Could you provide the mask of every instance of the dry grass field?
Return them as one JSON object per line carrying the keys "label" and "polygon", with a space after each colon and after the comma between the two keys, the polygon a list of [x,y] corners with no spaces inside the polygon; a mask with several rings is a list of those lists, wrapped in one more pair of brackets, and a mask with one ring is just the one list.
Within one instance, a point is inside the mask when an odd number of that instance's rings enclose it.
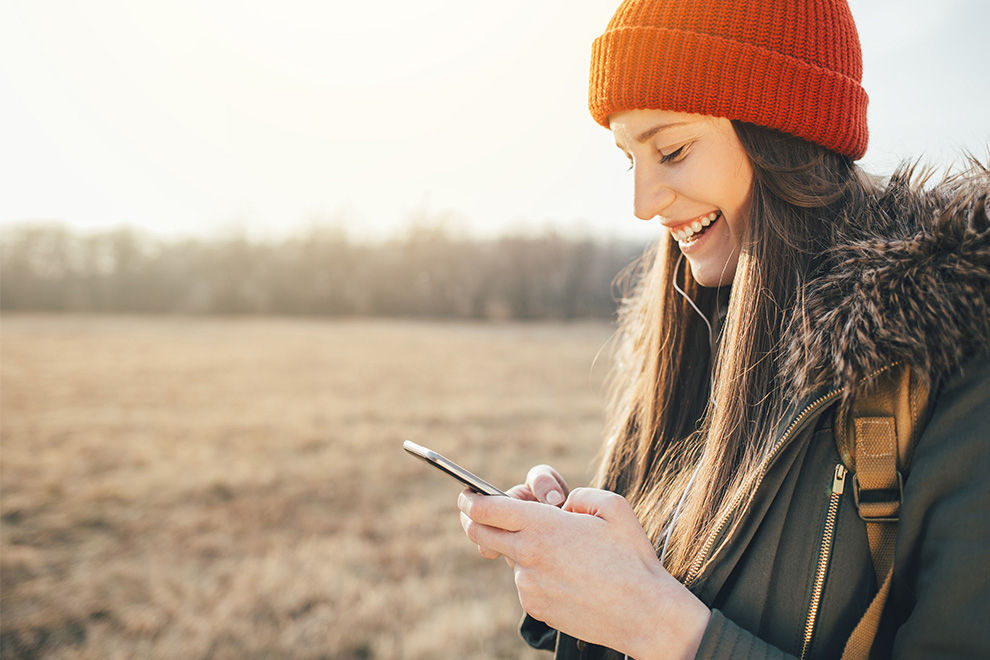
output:
{"label": "dry grass field", "polygon": [[548,658],[527,649],[515,630],[521,610],[505,563],[484,561],[463,536],[456,513],[457,484],[405,454],[400,443],[407,438],[437,449],[504,488],[519,481],[532,463],[551,462],[576,484],[587,480],[602,425],[604,357],[593,363],[612,329],[606,324],[475,324],[438,322],[8,316],[0,322],[0,487],[2,491],[0,638],[4,658]]}

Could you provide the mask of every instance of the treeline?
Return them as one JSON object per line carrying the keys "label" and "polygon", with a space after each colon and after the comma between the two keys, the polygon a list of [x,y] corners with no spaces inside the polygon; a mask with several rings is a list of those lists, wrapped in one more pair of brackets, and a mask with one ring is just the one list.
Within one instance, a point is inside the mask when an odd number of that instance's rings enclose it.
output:
{"label": "treeline", "polygon": [[175,241],[153,240],[126,228],[95,234],[80,234],[60,225],[23,225],[6,229],[0,238],[0,309],[7,311],[46,311],[134,313],[407,316],[466,318],[563,319],[612,316],[616,305],[612,285],[615,276],[643,250],[636,242],[568,238],[551,232],[539,237],[509,236],[488,240],[457,238],[438,227],[416,227],[399,239],[374,244],[351,241],[342,231],[322,227],[283,241],[253,241],[243,237]]}

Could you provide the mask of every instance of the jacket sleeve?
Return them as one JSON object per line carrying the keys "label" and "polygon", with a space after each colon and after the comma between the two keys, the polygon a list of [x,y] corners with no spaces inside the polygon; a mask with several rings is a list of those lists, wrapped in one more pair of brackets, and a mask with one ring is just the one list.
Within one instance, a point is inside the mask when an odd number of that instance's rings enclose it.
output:
{"label": "jacket sleeve", "polygon": [[520,633],[524,640],[535,649],[553,651],[556,643],[557,631],[541,621],[536,619],[525,613],[520,625]]}
{"label": "jacket sleeve", "polygon": [[898,658],[990,657],[990,511],[990,358],[970,362],[943,388],[911,462],[910,474],[905,483],[904,502],[898,534],[891,599],[897,630],[894,638],[893,657]]}
{"label": "jacket sleeve", "polygon": [[716,609],[712,609],[710,619],[695,659],[728,659],[746,658],[752,660],[781,660],[795,657],[786,654],[735,624]]}

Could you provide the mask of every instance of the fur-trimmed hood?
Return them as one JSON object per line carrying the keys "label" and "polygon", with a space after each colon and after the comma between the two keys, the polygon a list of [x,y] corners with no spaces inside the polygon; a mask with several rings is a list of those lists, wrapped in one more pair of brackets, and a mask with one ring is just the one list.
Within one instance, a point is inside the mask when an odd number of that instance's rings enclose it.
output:
{"label": "fur-trimmed hood", "polygon": [[803,394],[825,387],[848,387],[848,393],[869,374],[897,359],[938,383],[970,357],[989,351],[990,342],[990,169],[974,160],[967,171],[949,176],[932,185],[930,172],[919,172],[916,167],[902,167],[870,201],[867,212],[845,224],[826,256],[824,274],[809,281],[802,291],[806,314],[791,324],[784,366],[785,380],[792,394]]}

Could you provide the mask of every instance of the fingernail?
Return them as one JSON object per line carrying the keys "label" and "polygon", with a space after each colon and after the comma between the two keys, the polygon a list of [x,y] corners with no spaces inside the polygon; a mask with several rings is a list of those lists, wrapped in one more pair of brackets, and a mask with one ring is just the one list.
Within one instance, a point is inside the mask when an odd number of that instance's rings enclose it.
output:
{"label": "fingernail", "polygon": [[466,499],[463,493],[462,493],[458,495],[457,504],[458,508],[462,510],[465,508],[466,500]]}
{"label": "fingernail", "polygon": [[547,493],[546,499],[548,503],[555,506],[560,504],[565,500],[561,492],[557,490],[552,490]]}

